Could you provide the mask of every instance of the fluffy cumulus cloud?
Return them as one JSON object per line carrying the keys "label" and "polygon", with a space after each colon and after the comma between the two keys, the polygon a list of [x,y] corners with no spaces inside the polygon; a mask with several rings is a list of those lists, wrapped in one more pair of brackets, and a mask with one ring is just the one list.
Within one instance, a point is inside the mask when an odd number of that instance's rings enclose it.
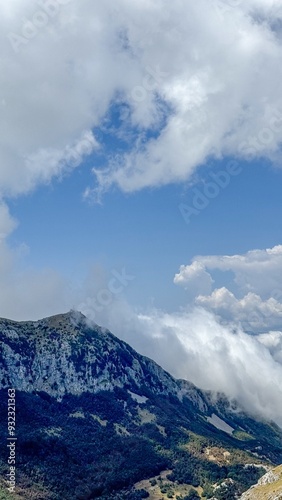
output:
{"label": "fluffy cumulus cloud", "polygon": [[[246,329],[255,333],[274,328],[280,328],[282,317],[282,246],[278,245],[270,249],[250,251],[243,255],[196,256],[191,265],[182,265],[174,280],[175,284],[181,285],[188,289],[194,290],[195,298],[195,304],[214,312],[225,322],[238,322]],[[215,279],[215,287],[212,291],[196,293],[200,290],[205,288],[208,281],[212,284],[212,274],[217,271],[232,272],[233,280],[231,284],[235,291],[231,291],[226,287],[217,288]],[[201,273],[195,274],[195,269],[201,269]]]}
{"label": "fluffy cumulus cloud", "polygon": [[282,321],[282,303],[273,298],[263,301],[259,295],[250,292],[241,299],[236,298],[234,294],[224,287],[212,291],[212,295],[206,296],[201,295],[196,298],[195,303],[203,307],[216,313],[220,318],[226,322],[234,321],[238,322],[247,330],[253,333],[272,328],[277,328],[281,327]]}
{"label": "fluffy cumulus cloud", "polygon": [[[137,143],[135,147],[116,161],[112,162],[107,170],[99,172],[98,178],[101,188],[107,188],[112,184],[116,184],[125,191],[133,191],[148,186],[156,186],[189,178],[197,166],[203,163],[210,154],[219,157],[226,154],[250,158],[263,155],[276,159],[281,139],[281,101],[276,69],[281,48],[281,41],[278,27],[281,14],[277,2],[269,7],[263,2],[239,2],[233,8],[226,2],[212,2],[200,1],[193,4],[179,1],[172,4],[158,2],[154,10],[154,25],[149,17],[147,31],[142,44],[141,63],[145,72],[143,87],[144,100],[133,108],[133,118],[142,131],[148,125],[139,118],[144,116],[144,109],[150,96],[149,109],[153,117],[158,114],[160,102],[164,103],[168,110],[163,126],[153,138]],[[158,63],[163,73],[156,83],[153,101],[146,87],[146,67],[155,67]],[[153,14],[144,8],[143,14],[129,30],[129,41],[134,48],[144,19]]]}
{"label": "fluffy cumulus cloud", "polygon": [[183,285],[190,294],[190,295],[194,296],[202,294],[206,295],[210,293],[212,289],[212,285],[213,281],[211,276],[206,270],[204,264],[195,260],[190,266],[186,266],[182,265],[180,268],[180,272],[176,275],[174,280],[176,284]]}
{"label": "fluffy cumulus cloud", "polygon": [[[222,271],[232,271],[234,274],[234,279],[237,286],[244,292],[258,292],[262,297],[266,298],[272,296],[277,295],[281,285],[282,273],[282,244],[275,247],[263,250],[252,250],[243,255],[219,256],[203,256],[196,259],[209,270],[213,270],[218,269]],[[282,297],[282,293],[280,293],[280,298]]]}
{"label": "fluffy cumulus cloud", "polygon": [[25,0],[16,0],[1,6],[1,29],[2,43],[0,84],[1,88],[0,186],[2,194],[16,194],[24,192],[73,168],[85,154],[90,154],[98,145],[94,137],[79,147],[78,143],[84,135],[100,127],[112,104],[122,104],[128,108],[125,120],[139,132],[137,140],[132,142],[126,153],[108,159],[107,168],[95,172],[101,191],[116,183],[124,192],[186,179],[211,154],[218,157],[228,154],[250,157],[263,155],[275,159],[282,139],[281,56],[281,24],[282,14],[280,0],[267,1],[253,0],[232,2],[224,0],[201,0],[193,3],[182,0],[147,0],[143,2],[121,0],[117,2],[92,0],[41,0],[35,4]]}

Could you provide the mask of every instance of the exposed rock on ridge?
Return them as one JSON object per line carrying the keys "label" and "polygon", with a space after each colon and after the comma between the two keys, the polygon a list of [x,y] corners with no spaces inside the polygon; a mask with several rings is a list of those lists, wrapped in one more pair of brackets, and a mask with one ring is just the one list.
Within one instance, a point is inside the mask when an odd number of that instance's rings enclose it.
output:
{"label": "exposed rock on ridge", "polygon": [[157,394],[174,395],[181,399],[184,394],[190,399],[192,403],[203,411],[207,408],[207,402],[204,394],[193,385],[185,381],[177,381],[152,360],[138,354],[127,344],[116,337],[108,331],[95,324],[90,325],[85,316],[78,312],[73,311],[34,322],[16,322],[0,318],[0,355],[3,362],[0,372],[0,388],[13,387],[18,390],[29,392],[36,391],[44,391],[60,400],[65,393],[80,394],[86,391],[95,392],[102,390],[112,390],[115,386],[128,388],[133,390],[137,388],[146,387]]}

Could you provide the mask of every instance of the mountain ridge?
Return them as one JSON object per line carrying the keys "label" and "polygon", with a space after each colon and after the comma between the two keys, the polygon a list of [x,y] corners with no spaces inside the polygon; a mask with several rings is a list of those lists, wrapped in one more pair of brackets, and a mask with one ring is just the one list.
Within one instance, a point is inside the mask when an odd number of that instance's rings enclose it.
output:
{"label": "mountain ridge", "polygon": [[[168,468],[172,471],[169,478],[170,486],[183,483],[183,494],[198,484],[202,498],[211,498],[216,484],[218,498],[224,498],[226,488],[231,499],[255,483],[267,467],[282,463],[282,430],[274,424],[248,414],[235,402],[230,402],[225,395],[201,390],[188,381],[176,379],[151,359],[136,352],[131,346],[114,335],[108,330],[88,321],[86,317],[76,310],[35,321],[19,322],[0,318],[0,408],[5,420],[7,389],[14,388],[16,392],[19,431],[20,481],[17,493],[21,498],[72,499],[104,498],[117,500],[124,499],[137,500],[150,491],[140,492],[134,489],[134,483],[147,479]],[[66,471],[61,470],[61,479],[55,479],[59,461],[66,461],[74,476],[75,492],[70,491]],[[87,477],[87,487],[83,485],[81,477]],[[22,484],[29,484],[28,493],[23,489]],[[6,466],[2,459],[0,466],[5,471]],[[110,472],[104,460],[110,460]],[[95,449],[89,450],[89,441]],[[143,455],[147,457],[145,465],[142,459]],[[124,471],[124,459],[128,470]],[[160,483],[160,492],[165,487]]]}
{"label": "mountain ridge", "polygon": [[[113,371],[121,355],[129,357],[123,361],[130,363],[134,355],[136,359],[132,371],[127,365],[128,375],[133,377],[131,383],[137,379],[133,375],[133,371],[140,374],[140,380],[146,381],[148,374],[144,374],[144,368],[151,370],[160,383],[150,380],[150,386],[152,390],[152,382],[156,384],[155,389],[161,394],[174,394],[181,398],[184,393],[192,393],[194,389],[203,395],[205,394],[188,380],[176,379],[165,370],[157,363],[151,359],[138,353],[126,342],[113,335],[110,331],[88,320],[81,312],[73,311],[63,314],[59,314],[36,321],[16,321],[0,318],[0,338],[2,349],[1,356],[5,360],[5,353],[19,366],[20,356],[28,358],[29,353],[39,349],[45,349],[44,353],[59,353],[63,365],[56,367],[60,369],[67,368],[66,352],[71,365],[70,370],[75,362],[79,361],[79,354],[76,360],[72,358],[73,352],[77,352],[77,348],[82,348],[74,342],[79,339],[89,348],[94,348],[88,353],[87,363],[94,364],[103,370],[103,365],[100,358],[94,358],[103,343],[103,355]],[[54,368],[54,359],[47,356],[47,362],[39,367],[36,359],[30,359],[29,365],[20,367],[17,371],[13,369],[13,362],[7,363],[5,368],[0,371],[1,389],[13,384],[19,390],[46,390],[50,395],[60,398],[66,392],[78,394],[87,389],[93,390],[112,389],[115,385],[122,386],[125,381],[114,377],[105,384],[99,377],[96,384],[90,377],[87,368],[83,380],[91,383],[88,388],[78,382],[76,387],[68,377],[64,384],[69,383],[64,391],[52,387],[52,372]],[[27,383],[28,371],[38,372],[39,377],[32,377],[30,385]],[[30,341],[31,349],[27,350],[27,346],[23,341]],[[117,349],[117,356],[113,359],[114,349]],[[124,348],[123,353],[119,352],[118,347]],[[205,405],[204,399],[198,404]],[[17,372],[21,372],[19,377],[15,376]],[[73,348],[72,353],[69,346]],[[4,381],[5,377],[9,379]]]}
{"label": "mountain ridge", "polygon": [[[35,321],[18,321],[0,318],[0,356],[3,361],[0,371],[0,390],[10,387],[27,392],[43,391],[59,400],[67,393],[78,395],[88,391],[93,392],[104,390],[112,390],[116,387],[125,387],[140,392],[141,387],[145,392],[149,389],[154,394],[176,396],[181,402],[184,396],[201,412],[208,413],[211,408],[220,414],[222,408],[234,416],[247,413],[236,401],[230,401],[224,393],[202,390],[189,381],[175,378],[152,359],[137,352],[126,342],[120,339],[107,329],[102,327],[91,321],[79,311],[71,310],[66,313],[58,314]],[[255,418],[259,418],[263,421],[263,417],[256,415],[249,415]]]}

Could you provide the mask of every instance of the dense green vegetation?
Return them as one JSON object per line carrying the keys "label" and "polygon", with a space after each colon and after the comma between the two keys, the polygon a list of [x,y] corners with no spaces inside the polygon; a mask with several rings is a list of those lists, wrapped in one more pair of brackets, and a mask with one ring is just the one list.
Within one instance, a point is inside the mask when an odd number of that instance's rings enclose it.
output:
{"label": "dense green vegetation", "polygon": [[[119,401],[111,397],[109,393],[101,393],[97,396],[89,394],[80,397],[68,396],[60,404],[45,394],[34,395],[17,393],[17,448],[18,466],[25,476],[31,477],[35,483],[42,483],[57,494],[51,498],[95,498],[104,495],[108,496],[114,490],[121,489],[143,478],[157,473],[168,465],[167,459],[155,451],[154,446],[146,436],[140,435],[121,436],[116,433],[114,422],[122,422],[122,407]],[[109,420],[107,425],[103,426],[91,416],[91,412]],[[3,399],[3,390],[1,405],[2,412],[1,421],[5,423],[6,395]],[[4,428],[1,433],[3,446],[6,435]],[[69,416],[76,413],[84,417]]]}
{"label": "dense green vegetation", "polygon": [[[17,484],[24,489],[26,499],[60,500],[66,498],[70,500],[82,500],[99,498],[103,500],[139,500],[148,496],[145,490],[134,491],[133,485],[138,481],[158,475],[162,470],[171,469],[170,480],[189,484],[195,487],[201,485],[207,498],[212,497],[211,483],[218,483],[217,498],[226,500],[235,498],[235,493],[245,490],[263,474],[265,470],[254,467],[244,467],[244,461],[239,464],[220,465],[208,460],[202,452],[206,446],[224,446],[232,452],[232,447],[243,450],[246,444],[220,432],[196,416],[187,402],[181,403],[176,398],[150,395],[148,402],[139,406],[124,389],[117,389],[113,392],[85,393],[79,396],[67,395],[60,403],[45,393],[32,394],[17,392]],[[1,477],[7,472],[6,434],[7,408],[7,391],[0,391]],[[198,498],[196,490],[192,490],[185,499],[194,500]],[[190,430],[197,433],[192,441]],[[191,441],[191,448],[185,448]],[[269,449],[274,453],[269,442]]]}
{"label": "dense green vegetation", "polygon": [[[265,472],[265,469],[253,466],[238,465],[240,464],[219,466],[215,463],[208,461],[203,461],[187,452],[178,453],[176,464],[173,468],[173,472],[168,477],[168,479],[182,483],[187,483],[197,487],[202,486],[208,498],[213,496],[213,489],[209,488],[209,484],[219,483],[226,479],[232,480],[228,486],[224,485],[221,489],[217,490],[217,497],[219,500],[228,496],[226,492],[231,490],[234,498],[235,493],[241,493],[246,490],[260,478]],[[220,492],[225,490],[225,496]]]}

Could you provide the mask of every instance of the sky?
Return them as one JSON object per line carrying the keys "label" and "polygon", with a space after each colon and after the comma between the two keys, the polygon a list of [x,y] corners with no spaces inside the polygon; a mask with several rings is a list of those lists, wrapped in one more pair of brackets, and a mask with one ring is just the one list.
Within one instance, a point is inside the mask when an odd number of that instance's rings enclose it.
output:
{"label": "sky", "polygon": [[237,398],[248,410],[261,413],[282,425],[282,211],[281,194],[282,172],[281,152],[282,132],[282,5],[281,0],[174,0],[116,0],[41,0],[35,3],[28,0],[12,0],[8,3],[1,2],[0,119],[0,316],[16,320],[34,320],[71,309],[79,309],[92,320],[110,329],[141,352],[152,357],[175,376],[189,379],[203,388],[226,392],[230,398]]}

